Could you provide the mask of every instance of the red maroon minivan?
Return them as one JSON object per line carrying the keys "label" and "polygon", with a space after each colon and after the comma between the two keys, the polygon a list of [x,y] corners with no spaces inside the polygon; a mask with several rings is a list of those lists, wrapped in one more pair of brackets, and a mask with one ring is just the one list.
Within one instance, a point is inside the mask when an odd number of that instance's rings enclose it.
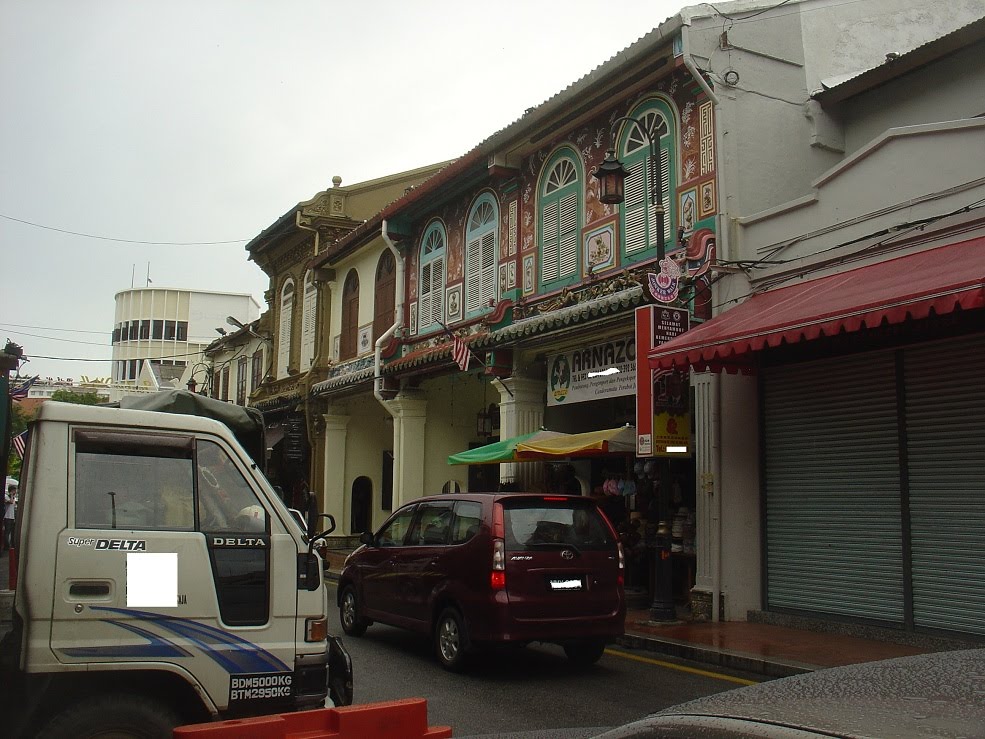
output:
{"label": "red maroon minivan", "polygon": [[374,621],[433,635],[436,658],[446,669],[461,670],[472,647],[494,643],[524,644],[535,641],[561,644],[570,660],[580,665],[591,665],[601,657],[606,644],[624,633],[625,612],[623,551],[613,527],[592,499],[577,496],[518,493],[445,494],[418,499],[397,510],[375,534],[363,533],[360,547],[347,558],[340,576],[337,599],[344,633],[360,637]]}

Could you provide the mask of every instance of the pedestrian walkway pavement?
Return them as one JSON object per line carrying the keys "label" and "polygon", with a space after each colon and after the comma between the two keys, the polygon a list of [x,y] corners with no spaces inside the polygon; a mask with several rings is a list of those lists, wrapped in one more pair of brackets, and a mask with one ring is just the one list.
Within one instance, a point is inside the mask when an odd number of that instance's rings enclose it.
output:
{"label": "pedestrian walkway pavement", "polygon": [[[775,677],[781,677],[833,667],[930,652],[969,648],[983,645],[962,640],[934,638],[896,630],[834,624],[819,620],[785,618],[752,611],[747,621],[679,621],[671,623],[652,622],[648,608],[628,610],[624,636],[617,641],[619,645],[666,654],[689,660]],[[838,633],[832,629],[842,629],[855,633]]]}

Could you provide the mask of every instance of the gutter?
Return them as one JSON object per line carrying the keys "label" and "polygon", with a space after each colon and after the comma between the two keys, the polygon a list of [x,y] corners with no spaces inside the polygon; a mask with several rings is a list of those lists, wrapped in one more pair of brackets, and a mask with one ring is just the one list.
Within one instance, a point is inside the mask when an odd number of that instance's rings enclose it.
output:
{"label": "gutter", "polygon": [[405,261],[389,235],[387,221],[384,217],[381,222],[381,237],[395,257],[396,273],[394,323],[375,341],[374,356],[374,369],[373,392],[375,398],[393,418],[397,416],[382,396],[382,360],[381,355],[383,346],[395,333],[400,326],[405,299],[405,287],[404,283],[405,271]]}
{"label": "gutter", "polygon": [[[720,100],[696,66],[691,50],[689,35],[691,24],[691,16],[682,11],[680,15],[681,23],[682,58],[686,68],[713,105],[715,130],[716,166],[716,179],[720,185],[722,169],[721,162],[725,155],[723,123]],[[730,250],[728,220],[726,210],[728,200],[719,192],[719,203],[720,211],[717,217],[716,258],[720,261],[727,261]]]}

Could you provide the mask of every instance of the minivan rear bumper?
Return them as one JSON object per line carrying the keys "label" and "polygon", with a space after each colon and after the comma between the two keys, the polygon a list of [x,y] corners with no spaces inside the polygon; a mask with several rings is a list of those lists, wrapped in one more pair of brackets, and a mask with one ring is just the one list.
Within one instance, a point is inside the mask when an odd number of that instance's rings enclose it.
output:
{"label": "minivan rear bumper", "polygon": [[595,616],[582,616],[522,619],[514,617],[504,592],[492,593],[488,602],[472,610],[474,616],[468,625],[471,642],[521,643],[534,641],[561,642],[576,639],[602,639],[613,640],[624,634],[626,613],[624,600],[620,597],[620,603],[616,609],[608,613]]}

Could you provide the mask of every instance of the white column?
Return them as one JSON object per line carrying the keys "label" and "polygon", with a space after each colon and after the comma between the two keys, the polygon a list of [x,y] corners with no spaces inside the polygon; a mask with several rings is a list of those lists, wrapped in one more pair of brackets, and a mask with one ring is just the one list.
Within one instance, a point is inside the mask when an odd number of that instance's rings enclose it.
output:
{"label": "white column", "polygon": [[325,423],[324,434],[324,470],[322,484],[322,511],[335,517],[339,533],[348,533],[349,512],[346,491],[346,457],[347,425],[351,417],[337,413],[337,409],[329,408],[327,413],[322,416]]}
{"label": "white column", "polygon": [[392,400],[387,402],[387,406],[391,409],[394,420],[394,510],[408,501],[421,497],[424,493],[424,474],[426,411],[427,401],[421,391],[403,390]]}
{"label": "white column", "polygon": [[[500,391],[500,419],[501,437],[505,439],[540,430],[544,419],[544,397],[546,381],[519,376],[514,376],[493,381],[493,385]],[[523,462],[525,463],[505,463],[500,466],[500,481],[515,481],[522,490],[531,490],[536,483],[543,481],[543,463]]]}
{"label": "white column", "polygon": [[691,373],[691,382],[694,392],[693,421],[695,436],[696,505],[696,573],[694,590],[710,594],[712,599],[712,619],[717,620],[721,579],[721,490],[718,469],[721,451],[720,444],[721,435],[719,409],[720,378],[715,372]]}

